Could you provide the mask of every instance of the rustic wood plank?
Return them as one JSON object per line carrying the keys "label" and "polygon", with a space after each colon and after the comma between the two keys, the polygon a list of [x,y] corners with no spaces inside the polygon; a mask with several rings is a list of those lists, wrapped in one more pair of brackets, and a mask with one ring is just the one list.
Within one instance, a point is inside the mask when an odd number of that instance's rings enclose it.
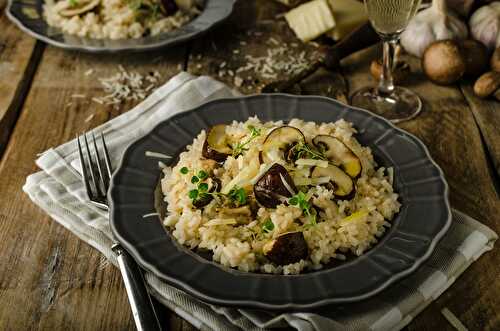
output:
{"label": "rustic wood plank", "polygon": [[[181,46],[171,50],[142,54],[116,55],[90,55],[63,51],[48,46],[44,53],[22,111],[0,165],[0,175],[2,179],[0,190],[0,265],[5,266],[0,276],[0,296],[5,304],[0,305],[0,329],[11,330],[49,329],[130,330],[135,328],[119,271],[105,262],[100,254],[52,220],[30,201],[21,189],[27,175],[38,170],[33,162],[39,152],[74,138],[75,134],[93,127],[131,108],[137,102],[128,102],[115,106],[106,106],[90,101],[91,97],[104,95],[97,77],[108,77],[118,72],[117,66],[121,63],[126,69],[144,74],[158,70],[162,83],[179,71],[185,61],[186,49]],[[172,324],[178,323],[178,318],[164,318]],[[73,98],[76,94],[85,96],[85,98]]]}
{"label": "rustic wood plank", "polygon": [[8,141],[10,134],[21,109],[23,101],[43,50],[43,45],[25,34],[11,23],[6,16],[5,11],[6,1],[0,1],[0,91],[0,157],[1,157]]}
{"label": "rustic wood plank", "polygon": [[[452,206],[474,217],[498,232],[500,231],[500,204],[490,175],[479,131],[470,108],[458,87],[441,87],[428,82],[421,74],[417,59],[407,57],[415,72],[405,85],[418,93],[424,102],[424,110],[416,119],[400,124],[401,127],[417,135],[428,147],[432,156],[442,168],[450,186],[450,198]],[[500,315],[497,308],[500,304],[500,287],[490,286],[497,282],[500,269],[500,253],[496,250],[487,253],[476,262],[442,295],[435,301],[410,324],[407,330],[453,330],[439,311],[446,306],[471,330],[496,330],[500,324]],[[344,61],[343,73],[348,83],[350,94],[362,86],[375,83],[368,71],[369,63],[380,54],[379,48],[375,47],[358,53]],[[496,126],[500,125],[497,120]]]}
{"label": "rustic wood plank", "polygon": [[[317,67],[317,60],[320,56],[317,47],[314,43],[305,44],[298,40],[281,15],[286,11],[286,7],[273,1],[265,0],[239,1],[236,5],[234,13],[228,20],[205,37],[193,42],[193,47],[188,64],[188,71],[198,75],[202,74],[214,77],[245,94],[257,93],[270,84],[275,84],[279,86],[279,82],[287,82],[298,73],[305,71],[308,72]],[[289,63],[298,63],[294,68],[284,68]],[[255,63],[259,61],[265,62],[267,57],[270,61],[261,66]]]}
{"label": "rustic wood plank", "polygon": [[468,102],[477,123],[481,131],[483,136],[497,175],[500,176],[500,102],[493,99],[481,99],[474,95],[472,88],[470,84],[462,84],[461,89],[465,97]]}

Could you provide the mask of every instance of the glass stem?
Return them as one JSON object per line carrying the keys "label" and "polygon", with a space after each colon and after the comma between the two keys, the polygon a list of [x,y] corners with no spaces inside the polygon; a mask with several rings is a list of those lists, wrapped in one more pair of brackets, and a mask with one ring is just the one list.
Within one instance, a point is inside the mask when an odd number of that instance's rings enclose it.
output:
{"label": "glass stem", "polygon": [[392,93],[394,89],[394,85],[393,80],[392,71],[394,67],[395,53],[397,42],[397,38],[383,38],[383,50],[382,71],[378,87],[378,93],[381,95],[388,95]]}

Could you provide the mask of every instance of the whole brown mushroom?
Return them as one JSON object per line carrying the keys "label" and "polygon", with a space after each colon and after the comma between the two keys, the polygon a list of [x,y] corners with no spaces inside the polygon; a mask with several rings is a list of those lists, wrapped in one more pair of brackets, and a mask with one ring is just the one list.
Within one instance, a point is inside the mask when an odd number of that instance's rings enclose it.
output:
{"label": "whole brown mushroom", "polygon": [[461,42],[460,47],[461,53],[465,61],[465,75],[472,77],[477,77],[483,73],[488,70],[489,54],[488,49],[481,43],[475,40],[468,39]]}
{"label": "whole brown mushroom", "polygon": [[494,51],[494,52],[491,58],[490,63],[491,68],[493,71],[500,72],[500,47]]}
{"label": "whole brown mushroom", "polygon": [[473,88],[474,92],[478,97],[485,98],[493,95],[498,98],[500,87],[500,72],[491,71],[486,73],[479,77],[475,83]]}
{"label": "whole brown mushroom", "polygon": [[463,76],[466,71],[466,62],[460,51],[460,46],[455,40],[442,40],[432,43],[425,51],[422,58],[422,67],[425,74],[430,80],[439,85],[449,85],[455,83]]}

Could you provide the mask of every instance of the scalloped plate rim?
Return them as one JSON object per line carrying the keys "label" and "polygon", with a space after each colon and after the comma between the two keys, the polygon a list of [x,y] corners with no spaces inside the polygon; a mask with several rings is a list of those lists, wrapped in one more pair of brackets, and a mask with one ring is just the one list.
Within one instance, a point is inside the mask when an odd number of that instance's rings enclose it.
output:
{"label": "scalloped plate rim", "polygon": [[[149,131],[129,144],[123,153],[119,163],[112,177],[108,194],[108,199],[110,203],[110,221],[112,232],[123,246],[135,257],[140,265],[168,283],[189,293],[207,302],[222,305],[277,310],[290,310],[313,309],[332,304],[347,303],[360,301],[376,295],[395,282],[409,275],[424,263],[430,256],[438,243],[447,232],[451,224],[452,217],[449,199],[449,186],[440,167],[434,160],[425,144],[413,134],[401,129],[381,116],[372,113],[366,110],[341,103],[336,100],[322,96],[300,95],[295,95],[283,93],[272,93],[268,94],[257,94],[211,100],[194,108],[174,115],[158,123]],[[353,109],[364,113],[379,120],[398,132],[408,137],[423,150],[427,160],[438,170],[440,180],[444,188],[443,194],[447,217],[444,225],[431,241],[425,253],[419,258],[415,259],[411,267],[393,274],[382,284],[376,288],[361,295],[345,297],[334,297],[326,298],[309,303],[302,303],[298,304],[291,302],[282,304],[268,303],[250,299],[246,300],[228,300],[206,295],[185,282],[166,275],[155,266],[142,258],[137,249],[118,233],[113,221],[114,215],[114,205],[112,197],[113,189],[116,185],[115,181],[116,175],[123,166],[126,154],[137,143],[144,139],[166,121],[171,121],[178,117],[185,116],[202,108],[219,102],[268,97],[272,98],[272,96],[301,99],[317,99],[336,104],[341,107]],[[300,277],[308,274],[300,274],[298,275],[274,275],[278,277]],[[369,252],[373,251],[377,246],[376,244]]]}

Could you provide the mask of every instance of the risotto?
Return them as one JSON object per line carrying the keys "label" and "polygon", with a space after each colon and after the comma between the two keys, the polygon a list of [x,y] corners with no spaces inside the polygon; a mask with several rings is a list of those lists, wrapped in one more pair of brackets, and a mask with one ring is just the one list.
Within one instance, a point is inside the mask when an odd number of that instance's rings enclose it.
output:
{"label": "risotto", "polygon": [[218,125],[200,133],[180,156],[177,165],[163,168],[164,177],[160,183],[168,206],[164,224],[179,243],[191,249],[212,251],[213,260],[225,266],[245,271],[284,274],[297,274],[304,270],[317,270],[336,260],[345,260],[347,255],[361,255],[376,243],[401,207],[394,189],[392,168],[377,167],[369,147],[361,146],[354,136],[356,131],[352,124],[344,120],[318,124],[295,119],[286,124],[282,122],[262,122],[255,116],[244,122],[234,122],[229,125]]}
{"label": "risotto", "polygon": [[44,15],[47,22],[50,26],[60,28],[63,32],[81,37],[86,37],[98,39],[118,39],[137,38],[147,35],[155,35],[176,29],[192,20],[200,11],[202,5],[201,0],[144,0],[140,1],[132,0],[62,0],[58,1],[46,0],[44,7]]}

